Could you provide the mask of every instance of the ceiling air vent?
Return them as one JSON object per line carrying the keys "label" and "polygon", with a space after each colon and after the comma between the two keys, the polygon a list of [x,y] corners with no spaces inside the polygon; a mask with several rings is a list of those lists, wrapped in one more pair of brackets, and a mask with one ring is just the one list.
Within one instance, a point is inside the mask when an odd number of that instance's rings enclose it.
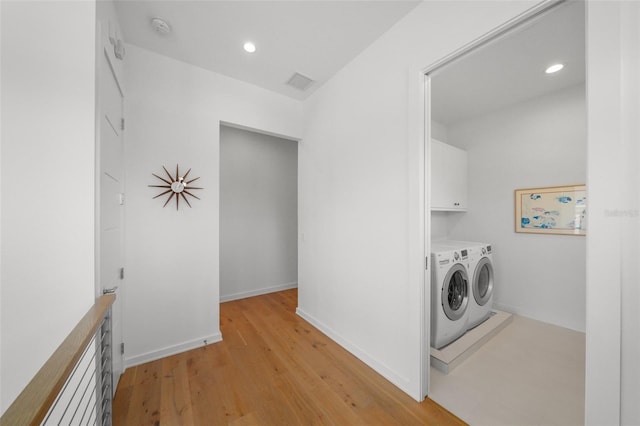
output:
{"label": "ceiling air vent", "polygon": [[290,78],[287,82],[287,84],[299,90],[304,91],[315,81],[310,78],[296,72]]}

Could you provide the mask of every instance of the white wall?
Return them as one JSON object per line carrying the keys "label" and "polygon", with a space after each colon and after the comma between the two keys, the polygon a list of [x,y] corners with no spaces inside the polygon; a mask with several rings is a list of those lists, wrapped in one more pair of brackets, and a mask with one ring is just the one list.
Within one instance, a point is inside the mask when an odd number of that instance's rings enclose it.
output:
{"label": "white wall", "polygon": [[[221,121],[297,138],[301,135],[301,110],[299,102],[247,84],[127,44],[125,72],[127,91],[125,100],[126,214],[126,252],[127,290],[125,304],[125,364],[132,365],[202,345],[205,339],[210,343],[220,339],[219,322],[219,140]],[[162,209],[163,200],[151,198],[161,192],[147,186],[158,182],[151,174],[163,174],[162,165],[174,170],[177,163],[183,169],[192,168],[191,177],[200,176],[199,185],[205,189],[197,193],[202,199],[192,201],[192,209],[183,204],[177,212],[174,203]]]}
{"label": "white wall", "polygon": [[431,120],[431,137],[445,143],[448,143],[448,127],[443,124],[435,120]]}
{"label": "white wall", "polygon": [[221,125],[220,134],[220,301],[227,301],[297,287],[297,251],[298,247],[297,208],[297,142],[236,128]]}
{"label": "white wall", "polygon": [[424,218],[419,216],[419,156],[415,155],[417,140],[412,138],[410,101],[419,94],[408,92],[420,70],[532,6],[535,2],[475,2],[424,2],[415,9],[324,85],[305,102],[307,129],[299,147],[300,187],[300,232],[306,235],[299,247],[299,313],[416,399],[421,399],[421,321],[420,302],[422,295],[420,266],[425,259],[412,260],[420,250],[419,224]]}
{"label": "white wall", "polygon": [[587,45],[588,147],[589,229],[587,238],[586,369],[586,425],[616,424],[634,425],[640,423],[640,367],[637,362],[640,357],[640,293],[639,289],[640,229],[640,177],[638,173],[640,129],[638,119],[640,112],[638,93],[640,89],[640,2],[611,2],[589,1],[587,5]]}
{"label": "white wall", "polygon": [[94,138],[96,2],[3,2],[1,6],[2,99],[1,158],[2,187],[1,315],[0,411],[4,411],[87,311],[94,301]]}
{"label": "white wall", "polygon": [[469,162],[469,208],[466,213],[450,215],[449,238],[492,243],[494,250],[495,291],[494,301],[496,308],[579,331],[585,331],[586,242],[584,237],[575,236],[523,234],[514,232],[514,189],[586,183],[586,110],[584,85],[578,85],[448,127],[449,143],[467,150]]}
{"label": "white wall", "polygon": [[640,199],[640,119],[640,39],[640,3],[636,2],[622,6],[620,15],[621,21],[621,47],[624,59],[623,64],[621,99],[622,117],[621,125],[623,129],[622,138],[624,188],[629,195],[623,202],[623,215],[619,217],[623,228],[622,249],[623,268],[622,272],[621,305],[621,424],[629,425],[640,424],[640,367],[638,361],[640,357],[640,261]]}

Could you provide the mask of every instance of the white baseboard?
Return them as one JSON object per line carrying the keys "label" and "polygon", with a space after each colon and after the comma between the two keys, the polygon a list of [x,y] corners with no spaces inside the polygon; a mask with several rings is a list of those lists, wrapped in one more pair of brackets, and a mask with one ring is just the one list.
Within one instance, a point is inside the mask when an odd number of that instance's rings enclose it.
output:
{"label": "white baseboard", "polygon": [[311,324],[338,344],[369,366],[407,394],[413,396],[410,387],[409,389],[410,380],[396,373],[393,370],[377,360],[361,348],[351,343],[335,331],[301,309],[297,307],[296,314]]}
{"label": "white baseboard", "polygon": [[297,282],[293,282],[280,285],[258,289],[249,291],[236,293],[227,295],[220,295],[220,303],[257,296],[261,295],[290,289],[297,288],[298,284]]}
{"label": "white baseboard", "polygon": [[537,312],[531,311],[531,310],[513,305],[506,304],[494,301],[493,306],[494,309],[511,313],[519,316],[524,317],[545,323],[583,333],[585,333],[585,329],[584,325],[575,324],[560,320],[553,320],[545,317]]}
{"label": "white baseboard", "polygon": [[175,345],[170,346],[157,350],[134,356],[130,358],[125,357],[124,362],[126,368],[132,367],[138,365],[163,358],[200,347],[210,344],[222,341],[222,336],[220,332],[207,336],[205,336]]}

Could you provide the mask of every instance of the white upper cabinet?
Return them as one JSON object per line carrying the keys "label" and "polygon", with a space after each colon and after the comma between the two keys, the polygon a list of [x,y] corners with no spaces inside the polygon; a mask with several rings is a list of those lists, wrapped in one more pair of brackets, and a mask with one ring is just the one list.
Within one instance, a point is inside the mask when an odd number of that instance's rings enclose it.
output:
{"label": "white upper cabinet", "polygon": [[468,163],[466,151],[441,142],[432,138],[431,149],[431,210],[442,211],[466,211],[467,207],[467,189]]}

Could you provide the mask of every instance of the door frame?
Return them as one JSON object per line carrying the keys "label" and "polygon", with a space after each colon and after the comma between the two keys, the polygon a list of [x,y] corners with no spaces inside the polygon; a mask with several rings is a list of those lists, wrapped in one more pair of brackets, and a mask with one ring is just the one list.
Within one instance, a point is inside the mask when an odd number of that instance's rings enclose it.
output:
{"label": "door frame", "polygon": [[413,235],[418,235],[418,255],[411,256],[412,270],[420,270],[419,282],[421,295],[419,311],[421,319],[420,326],[420,396],[427,397],[430,391],[430,347],[431,299],[431,263],[429,258],[431,250],[431,209],[430,190],[431,174],[428,165],[431,158],[431,74],[458,59],[480,48],[529,20],[543,14],[564,3],[567,0],[545,0],[483,35],[424,68],[411,70],[410,83],[410,101],[412,105],[409,118],[409,134],[412,141],[409,151],[410,158],[417,158],[417,169],[418,179],[416,201],[418,208],[418,223],[413,226]]}
{"label": "door frame", "polygon": [[[123,116],[124,118],[124,99],[125,95],[122,72],[122,65],[117,63],[109,37],[109,27],[97,19],[96,24],[96,46],[95,65],[96,103],[94,120],[95,126],[94,183],[95,190],[94,211],[95,220],[94,225],[94,259],[95,263],[94,274],[94,296],[97,301],[103,294],[103,284],[101,279],[102,263],[101,259],[102,253],[101,247],[102,241],[101,233],[102,207],[101,198],[102,192],[101,188],[102,170],[101,166],[102,122],[103,109],[102,104],[104,97],[101,88],[101,83],[103,76],[103,71],[107,69],[112,73],[121,96]],[[120,306],[120,316],[119,320],[120,326],[124,331],[124,290],[121,284],[117,296]],[[121,353],[121,370],[113,377],[112,390],[112,396],[115,395],[120,376],[126,368],[125,355]],[[122,257],[121,261],[123,266],[125,262],[124,249],[124,211],[121,210],[121,234],[120,246]],[[122,342],[112,342],[112,350],[120,350],[120,344],[124,342],[124,334],[121,333]],[[123,172],[122,179],[124,179],[124,135],[122,135],[123,153]],[[120,284],[125,279],[121,277]],[[112,369],[112,374],[117,371]]]}
{"label": "door frame", "polygon": [[110,69],[114,76],[122,97],[123,103],[125,94],[121,73],[121,68],[115,65],[115,57],[109,48],[110,44],[109,39],[108,28],[104,28],[102,22],[98,21],[96,31],[96,52],[95,65],[96,91],[95,126],[95,169],[94,177],[95,195],[94,205],[95,213],[95,224],[94,229],[95,235],[95,246],[94,293],[96,300],[102,296],[102,289],[100,277],[101,266],[101,252],[100,247],[101,239],[100,235],[101,207],[101,190],[100,186],[101,172],[101,157],[100,153],[101,141],[101,116],[104,112],[101,104],[102,98],[100,91],[100,83],[102,76],[102,67],[103,61]]}

